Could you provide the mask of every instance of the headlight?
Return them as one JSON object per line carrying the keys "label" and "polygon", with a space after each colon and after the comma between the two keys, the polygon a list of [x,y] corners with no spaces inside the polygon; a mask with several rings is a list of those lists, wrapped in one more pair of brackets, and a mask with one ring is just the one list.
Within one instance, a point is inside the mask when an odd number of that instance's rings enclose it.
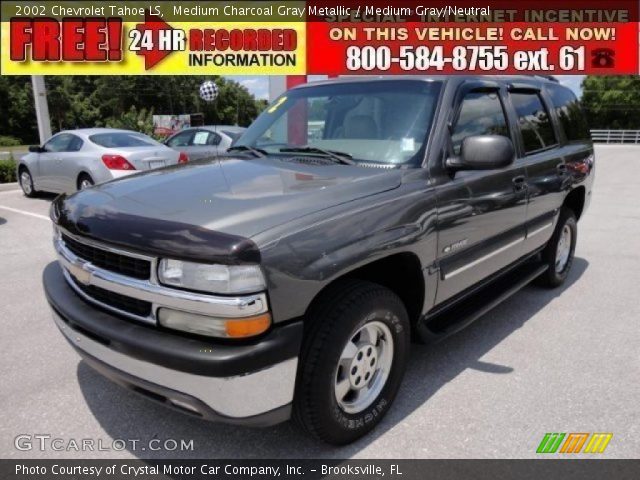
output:
{"label": "headlight", "polygon": [[159,281],[164,285],[212,293],[229,294],[250,293],[264,290],[266,286],[263,274],[258,265],[238,265],[231,266],[215,264],[205,264],[169,259],[161,259],[158,270]]}

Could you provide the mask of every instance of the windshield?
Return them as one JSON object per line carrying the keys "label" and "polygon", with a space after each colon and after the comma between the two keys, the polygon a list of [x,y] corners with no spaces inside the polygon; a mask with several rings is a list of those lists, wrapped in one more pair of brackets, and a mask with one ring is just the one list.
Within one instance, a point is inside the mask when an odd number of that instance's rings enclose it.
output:
{"label": "windshield", "polygon": [[135,132],[110,132],[91,135],[89,138],[92,142],[100,146],[108,148],[139,147],[157,146],[160,144],[148,136]]}
{"label": "windshield", "polygon": [[300,88],[287,92],[270,105],[246,131],[235,145],[262,149],[268,153],[278,153],[289,148],[306,146],[348,154],[356,161],[396,164],[414,163],[421,156],[432,122],[441,86],[441,82],[433,82],[406,80],[387,80],[330,84]]}

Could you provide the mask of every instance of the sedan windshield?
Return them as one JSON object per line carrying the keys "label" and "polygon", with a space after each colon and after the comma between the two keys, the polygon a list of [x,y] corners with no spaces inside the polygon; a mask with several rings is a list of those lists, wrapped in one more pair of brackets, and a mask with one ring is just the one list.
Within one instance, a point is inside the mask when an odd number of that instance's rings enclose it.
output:
{"label": "sedan windshield", "polygon": [[289,91],[280,97],[268,107],[237,141],[235,145],[255,148],[271,153],[298,155],[302,153],[314,155],[330,152],[358,161],[392,164],[403,164],[416,163],[421,155],[430,130],[441,86],[440,82],[416,80],[372,80],[309,86]]}

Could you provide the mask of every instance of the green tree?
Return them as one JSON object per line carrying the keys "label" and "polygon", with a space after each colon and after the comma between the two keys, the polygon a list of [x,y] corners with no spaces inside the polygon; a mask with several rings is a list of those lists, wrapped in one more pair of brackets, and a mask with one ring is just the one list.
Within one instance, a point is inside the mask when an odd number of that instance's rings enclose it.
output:
{"label": "green tree", "polygon": [[131,106],[130,110],[122,115],[111,119],[106,124],[106,126],[112,128],[118,128],[138,131],[149,135],[153,135],[153,110],[148,111],[143,108],[139,110],[134,106]]}
{"label": "green tree", "polygon": [[[53,133],[61,130],[87,127],[116,126],[135,129],[149,134],[152,114],[180,114],[203,113],[205,124],[237,124],[247,127],[266,106],[266,102],[257,99],[244,87],[237,82],[214,76],[47,76],[45,80]],[[0,135],[14,136],[24,143],[38,143],[38,134],[30,76],[1,76],[0,83]],[[214,80],[219,88],[219,96],[213,103],[204,102],[199,96],[199,86],[206,80]]]}
{"label": "green tree", "polygon": [[631,129],[636,130],[640,129],[640,117],[637,113],[640,109],[640,77],[629,75],[625,76],[587,76],[582,83],[583,92],[582,101],[583,107],[586,111],[590,129]]}
{"label": "green tree", "polygon": [[11,136],[19,139],[21,143],[30,144],[38,143],[38,131],[35,116],[35,111],[31,81],[30,76],[0,76],[0,135]]}

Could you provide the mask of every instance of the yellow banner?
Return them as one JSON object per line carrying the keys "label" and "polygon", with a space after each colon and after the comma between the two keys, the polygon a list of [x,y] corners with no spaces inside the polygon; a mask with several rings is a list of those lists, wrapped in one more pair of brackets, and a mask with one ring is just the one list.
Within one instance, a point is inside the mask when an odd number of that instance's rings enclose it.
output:
{"label": "yellow banner", "polygon": [[[112,52],[105,53],[106,60],[94,61],[83,58],[87,48],[107,52],[110,44],[109,35],[113,32],[105,25],[83,25],[83,18],[74,18],[75,25],[64,25],[63,21],[50,18],[48,24],[38,17],[12,19],[10,23],[4,16],[0,25],[0,66],[2,74],[23,75],[150,75],[186,75],[201,74],[224,75],[300,75],[306,73],[306,27],[304,21],[275,23],[225,22],[212,24],[204,21],[190,22],[166,22],[158,17],[135,22],[129,21],[120,24],[120,58],[116,60],[109,59]],[[19,59],[22,51],[25,59]],[[48,42],[44,47],[42,41]]]}

